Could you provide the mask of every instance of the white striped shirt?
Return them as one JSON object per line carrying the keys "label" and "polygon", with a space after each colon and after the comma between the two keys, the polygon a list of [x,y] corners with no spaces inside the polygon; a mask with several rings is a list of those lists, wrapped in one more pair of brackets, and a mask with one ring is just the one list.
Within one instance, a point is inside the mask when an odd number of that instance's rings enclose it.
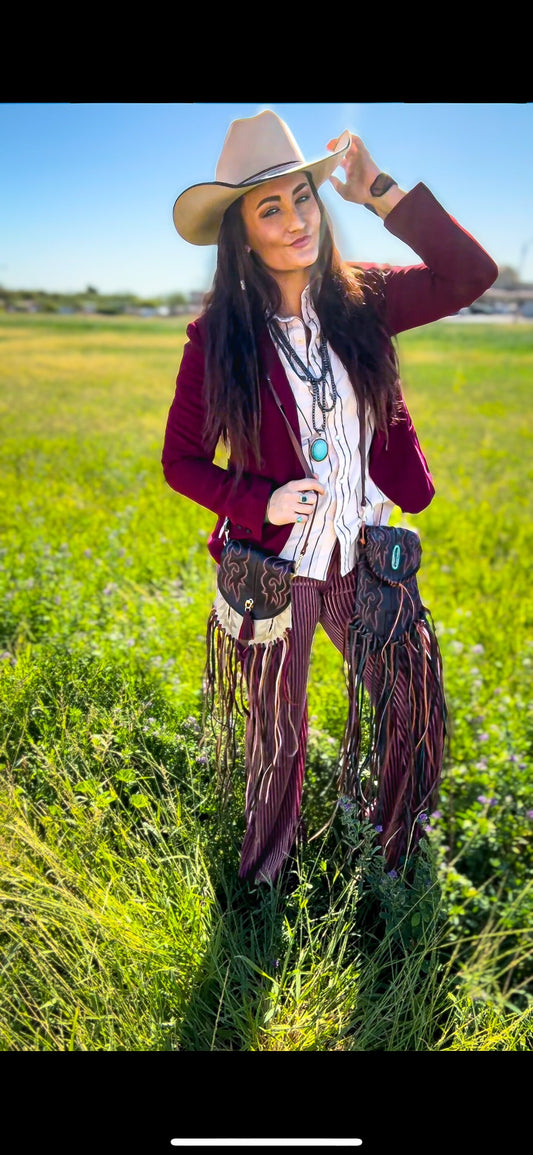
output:
{"label": "white striped shirt", "polygon": [[[356,542],[360,528],[361,478],[358,407],[354,390],[343,364],[328,343],[328,351],[337,391],[337,402],[325,417],[325,434],[328,444],[328,454],[322,462],[311,460],[309,452],[310,443],[316,434],[312,422],[312,393],[309,385],[294,372],[283,350],[276,345],[296,401],[303,454],[325,489],[325,495],[318,495],[317,508],[306,551],[298,568],[298,575],[325,581],[332,553],[337,539],[340,544],[340,575],[348,574],[355,564]],[[303,317],[276,318],[299,357],[316,376],[322,371],[319,345],[320,325],[306,286],[301,299]],[[395,504],[372,482],[368,474],[368,457],[373,431],[372,419],[368,413],[366,433],[367,470],[365,480],[365,493],[367,501],[365,522],[372,524],[387,524]],[[295,524],[279,556],[297,560],[307,532],[307,523]],[[308,349],[304,324],[311,331]],[[316,406],[316,421],[322,421],[321,410]],[[326,394],[327,404],[332,403],[329,387]]]}

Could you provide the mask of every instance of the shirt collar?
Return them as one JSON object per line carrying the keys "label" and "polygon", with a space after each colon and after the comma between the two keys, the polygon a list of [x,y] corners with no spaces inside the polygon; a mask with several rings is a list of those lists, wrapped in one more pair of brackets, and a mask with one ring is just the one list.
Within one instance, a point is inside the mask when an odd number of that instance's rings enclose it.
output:
{"label": "shirt collar", "polygon": [[[304,322],[310,320],[318,322],[317,315],[312,303],[310,289],[310,284],[305,286],[301,296],[301,301],[302,313]],[[299,315],[294,315],[286,317],[281,317],[278,313],[273,316],[277,321],[292,328],[296,324],[302,324],[302,319]]]}

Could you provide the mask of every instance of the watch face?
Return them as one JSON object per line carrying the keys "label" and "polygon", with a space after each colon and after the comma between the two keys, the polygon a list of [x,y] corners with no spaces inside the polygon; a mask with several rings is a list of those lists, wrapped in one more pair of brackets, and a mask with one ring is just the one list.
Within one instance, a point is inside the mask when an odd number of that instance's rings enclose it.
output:
{"label": "watch face", "polygon": [[380,173],[373,182],[370,187],[370,192],[373,197],[379,197],[385,194],[391,187],[397,183],[389,174],[384,173]]}

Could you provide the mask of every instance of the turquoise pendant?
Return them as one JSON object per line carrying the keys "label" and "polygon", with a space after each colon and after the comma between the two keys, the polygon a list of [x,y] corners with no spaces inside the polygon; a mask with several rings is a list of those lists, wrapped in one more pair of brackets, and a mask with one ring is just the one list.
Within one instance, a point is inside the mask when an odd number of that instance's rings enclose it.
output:
{"label": "turquoise pendant", "polygon": [[310,454],[312,459],[316,461],[322,461],[328,456],[328,448],[326,440],[324,438],[318,437],[311,443]]}

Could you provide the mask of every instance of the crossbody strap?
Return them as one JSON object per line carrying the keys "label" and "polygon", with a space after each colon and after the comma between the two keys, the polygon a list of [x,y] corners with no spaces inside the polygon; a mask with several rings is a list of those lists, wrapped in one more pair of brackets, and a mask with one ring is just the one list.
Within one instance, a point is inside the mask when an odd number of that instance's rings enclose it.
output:
{"label": "crossbody strap", "polygon": [[[366,524],[365,520],[366,506],[367,502],[365,490],[366,464],[366,406],[363,406],[363,420],[359,419],[360,424],[359,447],[361,462],[361,501],[360,506],[361,528],[361,542],[365,545],[365,528]],[[358,407],[359,405],[359,397],[358,399]]]}
{"label": "crossbody strap", "polygon": [[360,506],[361,526],[361,543],[365,544],[365,512],[366,502],[365,485],[366,463],[366,407],[363,402],[362,406],[358,396],[358,409],[363,411],[359,413],[359,445],[361,465],[361,502]]}
{"label": "crossbody strap", "polygon": [[[269,376],[267,376],[267,380],[275,400],[281,412],[286,424],[288,432],[295,450],[307,477],[314,478],[314,475],[309,466],[305,458],[300,444],[288,419],[280,399]],[[314,504],[312,515],[308,522],[308,527],[303,546],[296,564],[296,572],[307,549],[310,532],[313,524],[316,512],[318,501]]]}
{"label": "crossbody strap", "polygon": [[361,461],[361,514],[363,514],[366,503],[365,486],[366,460],[366,412],[363,410],[363,415],[359,414],[359,446]]}
{"label": "crossbody strap", "polygon": [[288,419],[282,404],[269,375],[267,379],[275,400],[281,412],[286,423],[288,432],[294,447],[305,473],[309,477],[315,477],[310,469],[303,454],[300,444]]}

